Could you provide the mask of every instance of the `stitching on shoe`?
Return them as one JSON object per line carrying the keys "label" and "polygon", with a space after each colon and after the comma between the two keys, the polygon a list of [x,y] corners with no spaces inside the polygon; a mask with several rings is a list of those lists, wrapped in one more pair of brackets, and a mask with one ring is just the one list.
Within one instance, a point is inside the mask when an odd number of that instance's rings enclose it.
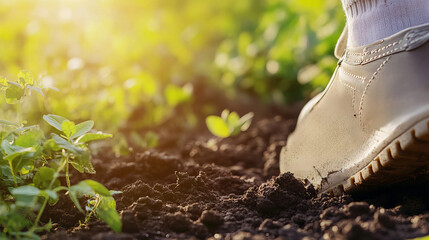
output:
{"label": "stitching on shoe", "polygon": [[355,90],[357,89],[352,86],[348,84],[343,81],[341,81],[343,85],[353,90]]}
{"label": "stitching on shoe", "polygon": [[363,82],[365,82],[366,78],[361,76],[359,76],[355,74],[353,74],[347,71],[342,68],[341,67],[341,71],[347,75],[351,77],[356,78],[362,81]]}
{"label": "stitching on shoe", "polygon": [[360,56],[361,56],[365,55],[365,51],[364,53],[352,52],[348,52],[349,55]]}
{"label": "stitching on shoe", "polygon": [[351,89],[352,91],[352,106],[353,116],[357,117],[356,116],[355,106],[356,104],[356,88],[353,87],[344,82],[341,83],[345,84],[343,85]]}
{"label": "stitching on shoe", "polygon": [[368,59],[367,59],[361,63],[364,64],[370,62],[374,60],[376,60],[392,53],[394,53],[398,51],[399,50],[403,50],[404,48],[403,47],[399,48],[395,48],[391,50],[377,56],[372,57]]}
{"label": "stitching on shoe", "polygon": [[364,127],[362,120],[363,106],[367,92],[371,84],[375,79],[377,75],[390,59],[391,57],[389,56],[386,60],[385,59],[377,69],[369,80],[363,92],[360,103],[359,110],[359,121],[361,126]]}
{"label": "stitching on shoe", "polygon": [[[344,59],[344,62],[354,65],[363,65],[376,60],[399,52],[412,50],[420,46],[429,40],[429,25],[426,25],[422,27],[417,27],[413,29],[409,30],[405,30],[394,36],[381,40],[362,49],[358,48],[346,49],[343,59]],[[356,0],[349,0],[354,1]]]}
{"label": "stitching on shoe", "polygon": [[340,82],[346,87],[352,91],[352,108],[353,114],[356,118],[355,104],[356,100],[355,101],[356,97],[356,88],[345,82],[343,81],[345,80],[340,79]]}
{"label": "stitching on shoe", "polygon": [[[365,64],[369,62],[373,61],[386,56],[387,55],[394,53],[401,50],[404,50],[404,47],[397,47],[393,49],[389,50],[388,49],[401,44],[403,40],[402,39],[397,41],[396,41],[389,44],[385,46],[380,47],[370,50],[364,49],[363,53],[355,52],[347,52],[349,60],[354,60],[353,62],[356,64]],[[383,42],[378,43],[382,45]],[[381,53],[383,51],[387,51],[383,53]],[[375,54],[377,54],[380,53],[379,55],[375,55]],[[376,56],[369,57],[373,55],[374,55]]]}
{"label": "stitching on shoe", "polygon": [[379,52],[387,49],[393,46],[400,44],[403,41],[401,40],[394,42],[380,48],[374,49],[370,51],[366,51],[365,50],[364,55],[374,54],[379,53]]}

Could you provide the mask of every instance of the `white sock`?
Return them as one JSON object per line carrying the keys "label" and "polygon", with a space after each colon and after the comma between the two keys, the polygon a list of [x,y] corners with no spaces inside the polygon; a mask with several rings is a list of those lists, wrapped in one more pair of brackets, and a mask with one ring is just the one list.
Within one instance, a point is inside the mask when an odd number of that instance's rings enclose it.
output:
{"label": "white sock", "polygon": [[422,24],[429,23],[429,0],[342,0],[344,10],[345,10],[348,27],[348,46],[353,47],[366,45],[389,36],[404,29]]}

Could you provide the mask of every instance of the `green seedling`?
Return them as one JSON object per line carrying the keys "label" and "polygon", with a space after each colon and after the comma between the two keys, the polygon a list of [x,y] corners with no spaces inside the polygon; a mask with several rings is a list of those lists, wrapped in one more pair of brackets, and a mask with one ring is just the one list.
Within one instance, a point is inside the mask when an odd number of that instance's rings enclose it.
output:
{"label": "green seedling", "polygon": [[245,131],[249,128],[254,115],[252,112],[248,113],[241,117],[235,112],[231,112],[226,109],[222,112],[220,118],[219,116],[211,115],[206,118],[206,124],[209,130],[213,135],[224,138],[232,136],[235,136],[241,132]]}
{"label": "green seedling", "polygon": [[85,223],[87,223],[93,215],[100,219],[104,221],[116,232],[120,232],[122,228],[122,223],[119,215],[116,210],[116,203],[112,195],[120,193],[116,191],[110,191],[101,184],[95,181],[91,180],[84,180],[78,184],[71,187],[69,191],[70,197],[80,212],[84,213],[84,211],[80,205],[78,198],[83,196],[88,197],[87,204],[85,208],[86,214]]}
{"label": "green seedling", "polygon": [[70,164],[77,170],[82,173],[86,173],[95,174],[95,171],[90,160],[90,156],[87,143],[91,141],[100,140],[112,137],[112,134],[100,133],[88,133],[94,126],[94,121],[86,121],[77,125],[73,122],[63,117],[56,115],[50,114],[43,116],[44,120],[50,125],[60,132],[60,135],[51,132],[52,141],[47,144],[45,149],[54,150],[63,149],[63,156],[66,162],[65,166],[67,187],[70,188],[69,169]]}
{"label": "green seedling", "polygon": [[[90,158],[88,143],[92,141],[100,140],[111,137],[111,133],[91,132],[94,125],[94,121],[87,121],[77,124],[63,117],[50,114],[42,118],[58,132],[50,134],[51,138],[46,138],[44,133],[38,125],[26,126],[19,108],[17,108],[17,122],[6,120],[0,120],[0,230],[1,228],[0,239],[41,239],[36,233],[49,230],[52,226],[51,221],[40,226],[40,220],[47,204],[54,205],[60,200],[58,194],[62,191],[68,193],[78,209],[82,210],[76,197],[87,196],[93,204],[85,219],[90,219],[93,214],[108,224],[115,232],[121,232],[122,225],[116,209],[116,203],[109,191],[101,184],[91,180],[86,180],[74,186],[70,186],[69,166],[72,166],[81,173],[95,173]],[[37,91],[43,96],[43,87],[34,80],[29,72],[23,71],[19,73],[17,82],[12,82],[0,77],[0,89],[4,91],[7,103],[20,105],[26,95],[31,94],[32,90]],[[65,176],[67,185],[62,187],[59,176]]]}
{"label": "green seedling", "polygon": [[[21,112],[22,104],[22,100],[25,96],[30,95],[34,91],[38,93],[43,97],[44,97],[43,89],[46,89],[41,83],[40,79],[34,79],[32,73],[26,70],[23,70],[18,73],[18,81],[10,81],[4,77],[0,77],[0,90],[3,90],[6,102],[7,103],[16,105],[17,117],[17,125],[20,126],[25,123],[21,120],[22,115]],[[56,90],[58,89],[52,88],[50,88]]]}
{"label": "green seedling", "polygon": [[190,101],[192,97],[192,93],[193,89],[192,85],[188,84],[182,87],[180,87],[170,84],[165,89],[164,95],[167,102],[168,106],[173,107],[174,107],[182,103]]}

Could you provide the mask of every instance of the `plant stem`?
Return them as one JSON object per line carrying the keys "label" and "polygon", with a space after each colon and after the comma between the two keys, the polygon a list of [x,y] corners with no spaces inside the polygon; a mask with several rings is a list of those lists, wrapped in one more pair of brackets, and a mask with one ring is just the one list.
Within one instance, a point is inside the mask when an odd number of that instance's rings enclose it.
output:
{"label": "plant stem", "polygon": [[67,187],[70,188],[71,184],[70,185],[69,171],[69,167],[68,158],[69,158],[67,155],[66,162],[66,167],[65,165],[66,169],[66,177]]}
{"label": "plant stem", "polygon": [[12,164],[12,161],[8,161],[11,172],[13,177],[14,185],[16,187],[17,187],[17,183],[15,175]]}
{"label": "plant stem", "polygon": [[21,127],[22,108],[21,106],[22,102],[20,101],[17,105],[17,119],[19,127]]}
{"label": "plant stem", "polygon": [[94,205],[94,207],[93,207],[91,212],[85,217],[85,223],[87,223],[90,219],[93,213],[95,213],[96,210],[99,206],[101,202],[101,198],[99,194],[96,194],[96,203]]}
{"label": "plant stem", "polygon": [[[49,197],[46,197],[42,205],[41,209],[40,209],[33,225],[29,230],[29,232],[34,232],[34,231],[37,227],[37,225],[41,217],[49,199]],[[54,177],[51,181],[48,188],[50,190],[52,189],[53,185],[57,179],[58,175],[62,170],[65,166],[67,164],[68,166],[68,154],[61,164],[59,168],[57,170],[55,175],[54,173]]]}

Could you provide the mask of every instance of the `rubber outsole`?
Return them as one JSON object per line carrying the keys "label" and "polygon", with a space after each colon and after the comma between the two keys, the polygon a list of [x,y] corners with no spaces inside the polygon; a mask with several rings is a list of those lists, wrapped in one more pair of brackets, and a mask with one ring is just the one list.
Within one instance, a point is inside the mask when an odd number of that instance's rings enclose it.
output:
{"label": "rubber outsole", "polygon": [[345,193],[353,193],[359,191],[371,190],[384,185],[391,185],[406,180],[413,176],[417,176],[423,174],[427,171],[429,163],[429,118],[428,118],[416,124],[394,140],[386,147],[365,167],[345,181],[333,187],[329,188],[326,192],[336,196]]}

